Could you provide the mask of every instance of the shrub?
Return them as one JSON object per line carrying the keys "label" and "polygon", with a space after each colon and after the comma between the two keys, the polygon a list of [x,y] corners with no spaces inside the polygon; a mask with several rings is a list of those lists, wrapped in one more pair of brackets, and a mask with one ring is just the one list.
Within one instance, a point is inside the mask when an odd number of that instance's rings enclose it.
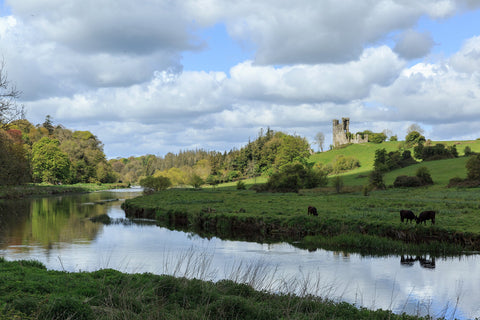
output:
{"label": "shrub", "polygon": [[358,159],[354,157],[347,157],[343,155],[338,155],[335,159],[332,166],[332,169],[334,173],[338,173],[343,172],[354,169],[358,167],[360,167],[360,163]]}
{"label": "shrub", "polygon": [[314,188],[320,186],[325,186],[328,182],[326,173],[322,170],[309,168],[300,163],[286,164],[277,172],[272,175],[264,186],[258,191],[285,192],[298,192],[302,188]]}
{"label": "shrub", "polygon": [[476,180],[463,179],[458,177],[453,177],[455,178],[450,179],[449,183],[447,186],[448,188],[455,187],[471,188],[480,186],[480,181]]}
{"label": "shrub", "polygon": [[394,185],[395,188],[404,187],[418,187],[422,185],[422,183],[419,177],[415,176],[411,176],[401,175],[396,178],[393,185]]}
{"label": "shrub", "polygon": [[341,176],[337,176],[333,178],[333,184],[337,193],[340,193],[342,191],[344,184],[343,178]]}
{"label": "shrub", "polygon": [[416,177],[418,177],[422,185],[429,185],[433,184],[433,180],[429,171],[427,167],[421,166],[423,167],[418,168],[416,172]]}
{"label": "shrub", "polygon": [[370,173],[369,178],[369,183],[371,188],[374,189],[378,189],[382,190],[386,189],[386,185],[385,185],[383,177],[384,175],[382,171],[378,170],[374,170]]}
{"label": "shrub", "polygon": [[471,149],[470,146],[466,146],[464,149],[464,155],[466,156],[470,156],[474,154]]}
{"label": "shrub", "polygon": [[447,147],[442,144],[437,144],[434,146],[423,146],[421,144],[414,148],[415,156],[417,158],[425,160],[423,161],[428,161],[444,159],[453,158],[458,157],[458,153],[455,145]]}
{"label": "shrub", "polygon": [[144,188],[145,193],[150,193],[162,190],[169,188],[172,184],[169,178],[161,176],[157,177],[149,176],[140,180],[139,184]]}
{"label": "shrub", "polygon": [[245,182],[244,182],[240,180],[239,180],[236,185],[236,189],[239,190],[245,190],[246,188]]}
{"label": "shrub", "polygon": [[469,158],[469,159],[466,164],[467,174],[468,179],[473,180],[480,180],[480,155],[474,155]]}

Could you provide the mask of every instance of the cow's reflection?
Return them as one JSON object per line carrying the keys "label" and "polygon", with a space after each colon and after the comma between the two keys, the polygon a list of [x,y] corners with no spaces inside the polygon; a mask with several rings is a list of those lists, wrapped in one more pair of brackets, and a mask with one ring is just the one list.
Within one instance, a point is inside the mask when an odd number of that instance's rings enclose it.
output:
{"label": "cow's reflection", "polygon": [[419,261],[420,266],[424,268],[430,269],[434,269],[435,267],[435,257],[419,256],[414,257],[412,256],[406,255],[402,255],[401,257],[400,264],[406,266],[413,266],[415,262],[415,261]]}

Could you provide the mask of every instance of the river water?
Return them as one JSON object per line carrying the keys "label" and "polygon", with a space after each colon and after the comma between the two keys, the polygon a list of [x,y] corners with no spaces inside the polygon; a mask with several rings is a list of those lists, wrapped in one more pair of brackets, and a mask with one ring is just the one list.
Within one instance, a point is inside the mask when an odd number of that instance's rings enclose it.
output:
{"label": "river water", "polygon": [[[344,301],[372,309],[389,309],[395,312],[446,318],[471,319],[480,316],[480,254],[446,258],[398,256],[377,257],[322,250],[311,251],[300,249],[287,243],[265,244],[237,241],[227,241],[216,238],[206,239],[193,234],[157,227],[153,221],[128,221],[120,205],[126,199],[140,195],[140,190],[126,189],[82,194],[9,201],[0,201],[0,255],[9,260],[32,259],[40,261],[50,269],[70,271],[92,271],[104,268],[112,268],[123,272],[165,274],[213,281],[227,279],[250,284],[257,289],[275,292],[318,295],[338,301]],[[112,223],[107,225],[91,222],[88,218],[107,213],[112,219]]]}

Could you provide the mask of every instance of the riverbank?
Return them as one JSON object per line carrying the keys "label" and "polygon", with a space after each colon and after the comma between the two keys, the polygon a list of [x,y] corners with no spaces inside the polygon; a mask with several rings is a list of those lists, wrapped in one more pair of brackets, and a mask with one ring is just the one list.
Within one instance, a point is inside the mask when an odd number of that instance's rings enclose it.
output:
{"label": "riverbank", "polygon": [[96,191],[120,188],[127,188],[129,185],[122,183],[98,184],[93,183],[91,184],[59,185],[39,184],[31,184],[15,186],[0,186],[0,199],[16,199],[31,196],[44,196],[58,194],[91,192]]}
{"label": "riverbank", "polygon": [[216,282],[193,280],[163,275],[143,274],[126,274],[110,269],[88,272],[71,273],[58,271],[48,271],[41,263],[34,261],[7,261],[0,257],[0,319],[160,319],[352,319],[425,319],[413,316],[394,314],[390,311],[379,310],[373,311],[342,302],[335,302],[312,296],[300,297],[292,295],[280,295],[256,291],[246,284],[238,284],[228,280]]}
{"label": "riverbank", "polygon": [[[128,217],[156,219],[160,225],[171,228],[193,231],[205,237],[216,236],[221,238],[262,242],[277,241],[286,241],[309,249],[322,248],[333,250],[351,250],[363,253],[388,254],[396,254],[425,252],[435,255],[461,254],[470,251],[480,251],[480,217],[477,212],[480,195],[476,189],[418,188],[416,189],[391,189],[384,191],[375,191],[366,196],[359,192],[344,194],[328,194],[318,190],[303,191],[298,194],[258,193],[247,190],[202,190],[172,189],[128,200],[122,205]],[[413,210],[417,214],[424,210],[437,210],[436,224],[417,225],[413,223],[401,223],[399,213],[403,209]],[[307,215],[307,206],[316,206],[319,216]]]}

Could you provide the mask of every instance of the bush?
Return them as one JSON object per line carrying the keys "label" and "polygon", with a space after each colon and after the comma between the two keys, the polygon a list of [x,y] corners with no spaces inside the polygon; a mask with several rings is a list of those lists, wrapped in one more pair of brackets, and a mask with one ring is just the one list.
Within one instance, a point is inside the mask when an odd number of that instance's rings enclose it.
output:
{"label": "bush", "polygon": [[343,172],[354,169],[358,167],[360,167],[360,163],[358,159],[354,157],[347,157],[343,155],[338,155],[333,162],[332,169],[334,173],[338,173]]}
{"label": "bush", "polygon": [[401,175],[396,178],[393,184],[395,188],[404,187],[417,187],[422,186],[422,183],[419,177],[415,176],[411,176]]}
{"label": "bush", "polygon": [[239,180],[236,185],[236,189],[239,190],[245,190],[246,188],[245,182],[244,182],[240,180]]}
{"label": "bush", "polygon": [[374,189],[378,189],[382,190],[386,189],[386,185],[385,185],[383,177],[384,175],[382,171],[378,170],[373,170],[369,176],[369,183],[371,188]]}
{"label": "bush", "polygon": [[298,192],[302,188],[314,188],[320,186],[325,186],[328,182],[326,173],[322,170],[309,168],[300,163],[293,164],[284,165],[277,173],[272,174],[267,183],[258,191],[283,192]]}
{"label": "bush", "polygon": [[472,155],[466,164],[467,174],[468,179],[473,180],[480,180],[480,155]]}
{"label": "bush", "polygon": [[448,188],[455,187],[471,188],[480,186],[480,181],[476,180],[463,179],[458,177],[453,177],[455,178],[450,179],[449,183],[447,186]]}
{"label": "bush", "polygon": [[339,176],[337,176],[333,178],[333,184],[337,193],[340,193],[342,191],[344,184],[343,178]]}
{"label": "bush", "polygon": [[416,172],[416,177],[418,177],[422,185],[429,185],[433,184],[433,180],[429,171],[427,167],[421,166],[423,167],[418,168]]}
{"label": "bush", "polygon": [[472,155],[476,155],[475,154],[471,149],[470,146],[466,146],[464,149],[464,155],[467,157]]}
{"label": "bush", "polygon": [[162,176],[158,177],[149,176],[140,180],[139,184],[144,188],[144,192],[146,193],[150,193],[162,190],[169,188],[172,184],[169,178],[165,177]]}
{"label": "bush", "polygon": [[414,148],[415,156],[417,158],[426,161],[438,160],[458,157],[458,153],[455,145],[447,147],[442,144],[437,144],[434,146],[423,146],[421,144]]}

